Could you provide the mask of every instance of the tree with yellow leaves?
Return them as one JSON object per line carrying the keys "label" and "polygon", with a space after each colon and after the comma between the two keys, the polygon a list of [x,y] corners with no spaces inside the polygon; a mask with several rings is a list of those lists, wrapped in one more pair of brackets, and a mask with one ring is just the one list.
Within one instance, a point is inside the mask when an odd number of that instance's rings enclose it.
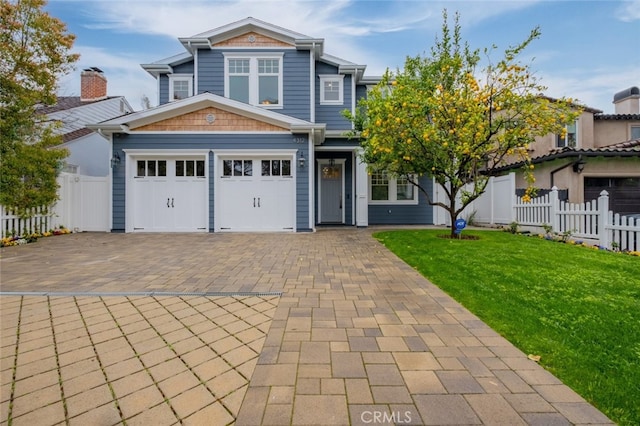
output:
{"label": "tree with yellow leaves", "polygon": [[[496,63],[491,63],[488,49],[484,49],[489,64],[480,69],[481,59],[480,50],[471,50],[466,42],[462,42],[458,14],[451,30],[445,9],[442,33],[436,40],[429,57],[408,57],[403,68],[395,73],[387,71],[380,82],[360,103],[356,114],[345,113],[353,122],[363,150],[363,159],[371,170],[382,171],[389,175],[405,177],[425,194],[430,204],[444,208],[450,215],[452,237],[455,230],[455,221],[464,208],[484,192],[490,175],[509,158],[525,161],[524,173],[529,184],[525,199],[534,193],[532,166],[528,154],[528,147],[536,136],[563,132],[566,124],[573,122],[580,115],[580,109],[569,99],[552,100],[541,95],[546,89],[533,74],[528,65],[523,65],[517,57],[532,41],[540,36],[539,28],[535,28],[523,43],[505,50],[503,59]],[[433,200],[416,177],[432,175],[448,197],[448,204]]]}

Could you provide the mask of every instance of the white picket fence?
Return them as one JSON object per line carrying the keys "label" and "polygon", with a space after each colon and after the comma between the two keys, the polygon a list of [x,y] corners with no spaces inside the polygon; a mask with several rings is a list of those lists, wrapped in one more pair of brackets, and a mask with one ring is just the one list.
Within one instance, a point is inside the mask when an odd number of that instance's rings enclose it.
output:
{"label": "white picket fence", "polygon": [[[607,191],[603,191],[598,199],[579,204],[569,203],[559,200],[558,191],[555,186],[549,194],[525,202],[515,195],[515,173],[504,176],[490,178],[485,193],[466,207],[460,216],[468,220],[473,217],[473,221],[480,224],[505,225],[515,222],[522,227],[530,228],[535,232],[544,233],[543,226],[550,225],[553,233],[570,235],[575,239],[589,240],[594,244],[610,249],[616,248],[621,250],[640,251],[640,219],[613,214],[609,209],[609,199]],[[444,209],[436,209],[435,224],[448,224],[448,217],[443,214]],[[445,195],[436,189],[436,200],[448,203]]]}
{"label": "white picket fence", "polygon": [[598,199],[583,203],[570,203],[559,200],[557,187],[553,187],[549,194],[524,202],[521,197],[516,197],[516,201],[513,206],[514,214],[514,221],[520,225],[541,227],[543,225],[550,225],[553,233],[570,235],[576,238],[596,240],[601,247],[633,251],[640,251],[640,220],[616,214],[609,210],[609,197],[607,191],[602,191]]}
{"label": "white picket fence", "polygon": [[41,207],[31,211],[28,218],[24,219],[14,214],[12,210],[0,206],[0,237],[23,236],[30,233],[49,231],[63,226],[75,232],[90,231],[98,231],[105,232],[110,230],[110,203],[108,179],[104,177],[95,177],[66,173],[61,173],[58,179],[59,188],[58,192],[59,200],[55,205],[49,208]]}

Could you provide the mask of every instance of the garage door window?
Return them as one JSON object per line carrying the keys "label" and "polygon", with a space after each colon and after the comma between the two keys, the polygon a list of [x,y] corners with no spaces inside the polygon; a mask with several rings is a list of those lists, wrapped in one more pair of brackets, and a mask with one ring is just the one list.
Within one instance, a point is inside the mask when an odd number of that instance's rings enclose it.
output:
{"label": "garage door window", "polygon": [[153,177],[157,176],[162,177],[166,176],[167,164],[166,160],[137,160],[137,172],[136,177]]}
{"label": "garage door window", "polygon": [[291,160],[262,160],[262,176],[291,176]]}
{"label": "garage door window", "polygon": [[252,172],[253,164],[252,160],[223,160],[223,176],[252,176]]}
{"label": "garage door window", "polygon": [[205,177],[205,169],[204,160],[177,160],[176,163],[176,175],[181,177],[185,176],[190,177],[194,176],[197,177]]}

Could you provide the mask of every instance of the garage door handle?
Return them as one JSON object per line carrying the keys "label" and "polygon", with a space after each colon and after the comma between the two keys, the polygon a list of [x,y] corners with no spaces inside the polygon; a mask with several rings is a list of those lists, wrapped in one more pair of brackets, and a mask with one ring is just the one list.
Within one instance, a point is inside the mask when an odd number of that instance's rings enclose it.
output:
{"label": "garage door handle", "polygon": [[174,208],[174,200],[175,199],[171,198],[171,207]]}
{"label": "garage door handle", "polygon": [[258,208],[260,208],[260,199],[258,196]]}
{"label": "garage door handle", "polygon": [[253,206],[255,209],[256,205],[256,199],[254,196],[253,201]]}
{"label": "garage door handle", "polygon": [[167,198],[167,206],[169,209],[170,205],[170,200],[171,199]]}

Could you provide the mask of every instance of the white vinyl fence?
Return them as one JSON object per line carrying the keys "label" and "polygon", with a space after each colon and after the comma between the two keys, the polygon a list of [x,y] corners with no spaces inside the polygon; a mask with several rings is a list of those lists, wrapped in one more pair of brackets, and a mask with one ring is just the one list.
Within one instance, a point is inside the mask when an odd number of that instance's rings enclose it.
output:
{"label": "white vinyl fence", "polygon": [[[559,201],[557,188],[553,188],[549,194],[533,199],[529,202],[523,202],[521,197],[515,196],[515,173],[506,176],[491,177],[484,194],[468,206],[460,216],[469,220],[473,215],[473,220],[477,223],[506,225],[516,221],[520,226],[535,227],[542,231],[542,225],[550,225],[553,233],[570,235],[576,238],[594,240],[598,245],[609,249],[616,248],[621,250],[640,251],[640,219],[613,214],[609,209],[609,199],[607,191],[602,191],[599,198],[585,203],[576,204]],[[440,213],[436,215],[437,224],[446,224],[446,218]],[[446,202],[441,196],[440,201]]]}
{"label": "white vinyl fence", "polygon": [[98,231],[105,232],[110,230],[110,214],[108,177],[99,177],[85,176],[62,172],[58,178],[59,190],[58,194],[60,199],[52,208],[41,207],[32,211],[29,218],[23,219],[14,214],[11,209],[0,206],[0,237],[21,236],[35,232],[44,232],[63,226],[75,232],[90,231]]}

